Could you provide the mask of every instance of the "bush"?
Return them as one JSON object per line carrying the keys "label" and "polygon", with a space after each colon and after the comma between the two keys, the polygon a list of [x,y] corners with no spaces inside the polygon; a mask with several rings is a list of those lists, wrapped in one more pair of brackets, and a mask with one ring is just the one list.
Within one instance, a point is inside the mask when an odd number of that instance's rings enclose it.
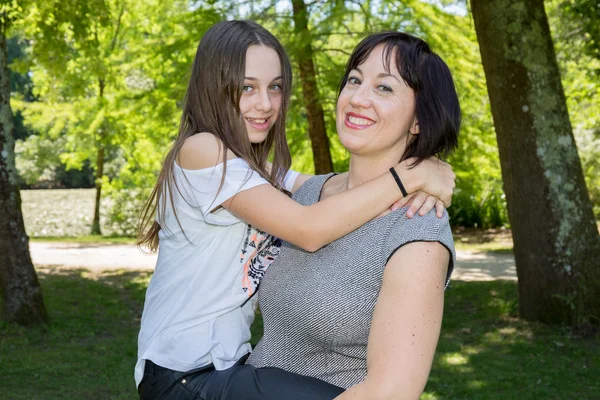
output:
{"label": "bush", "polygon": [[494,188],[488,193],[481,193],[479,194],[459,189],[456,190],[453,199],[452,204],[448,211],[452,225],[456,226],[482,228],[490,228],[507,227],[509,224],[505,195],[500,189]]}

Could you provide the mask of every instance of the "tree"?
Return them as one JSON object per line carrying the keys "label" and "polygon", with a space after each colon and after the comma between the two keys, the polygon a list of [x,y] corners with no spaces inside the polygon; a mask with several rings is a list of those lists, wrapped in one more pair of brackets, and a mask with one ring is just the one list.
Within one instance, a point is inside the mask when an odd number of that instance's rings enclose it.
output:
{"label": "tree", "polygon": [[571,121],[580,156],[588,190],[593,204],[595,217],[600,220],[600,116],[598,112],[600,105],[599,79],[600,75],[600,10],[593,1],[587,0],[546,0],[545,5],[553,38]]}
{"label": "tree", "polygon": [[32,51],[34,61],[38,69],[33,71],[47,76],[47,87],[39,85],[43,95],[61,103],[73,102],[78,103],[74,115],[78,121],[77,128],[68,132],[79,137],[66,145],[76,142],[71,153],[65,153],[63,157],[69,167],[81,168],[84,162],[88,161],[95,166],[95,181],[96,195],[91,234],[100,236],[100,205],[103,185],[104,169],[108,149],[117,130],[107,92],[114,81],[111,70],[118,61],[114,56],[115,50],[119,48],[122,31],[122,20],[126,11],[126,0],[97,0],[93,1],[81,0],[66,3],[58,0],[34,3],[22,21],[26,31],[33,40]]}
{"label": "tree", "polygon": [[543,0],[470,0],[484,68],[498,142],[505,192],[507,197],[509,217],[513,230],[514,250],[519,281],[520,312],[525,319],[576,325],[600,316],[600,242],[573,135],[544,6]]}
{"label": "tree", "polygon": [[0,286],[2,290],[3,302],[3,314],[4,320],[24,325],[31,325],[45,323],[47,319],[40,286],[34,269],[29,251],[29,239],[25,231],[21,207],[20,191],[18,186],[14,155],[13,116],[10,105],[10,78],[7,59],[7,31],[19,10],[18,4],[3,2],[0,6],[0,213],[1,217],[0,222]]}
{"label": "tree", "polygon": [[292,0],[294,25],[294,32],[297,38],[296,50],[296,54],[303,91],[303,97],[307,115],[308,123],[308,131],[311,141],[313,153],[315,170],[315,174],[325,174],[333,171],[333,165],[329,148],[329,143],[325,126],[324,112],[320,99],[319,90],[317,85],[316,74],[313,58],[312,40],[308,25],[308,10],[304,0]]}

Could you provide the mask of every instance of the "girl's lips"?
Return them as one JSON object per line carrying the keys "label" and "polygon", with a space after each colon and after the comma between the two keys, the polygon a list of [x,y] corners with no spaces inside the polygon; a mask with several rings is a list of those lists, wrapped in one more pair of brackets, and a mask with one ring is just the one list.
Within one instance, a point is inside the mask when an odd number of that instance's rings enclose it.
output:
{"label": "girl's lips", "polygon": [[376,122],[367,117],[357,114],[351,113],[347,113],[344,120],[344,124],[348,127],[352,129],[360,130],[365,129],[373,125]]}
{"label": "girl's lips", "polygon": [[[246,120],[254,129],[262,131],[267,130],[271,127],[270,126],[271,117],[260,119],[256,118],[251,118],[245,117]],[[259,121],[265,121],[263,122],[257,122]]]}

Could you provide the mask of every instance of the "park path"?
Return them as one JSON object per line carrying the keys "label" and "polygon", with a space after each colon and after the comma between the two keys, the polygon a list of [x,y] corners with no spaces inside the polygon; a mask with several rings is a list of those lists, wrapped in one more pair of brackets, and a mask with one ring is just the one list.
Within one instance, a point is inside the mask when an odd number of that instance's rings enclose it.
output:
{"label": "park path", "polygon": [[[119,244],[95,244],[52,242],[33,242],[29,243],[33,261],[36,266],[53,266],[67,268],[85,268],[96,272],[119,269],[154,269],[156,262],[156,254],[150,254],[142,253],[135,245]],[[502,253],[457,251],[457,265],[453,274],[453,279],[471,281],[481,281],[501,279],[516,280],[516,269],[513,255]]]}

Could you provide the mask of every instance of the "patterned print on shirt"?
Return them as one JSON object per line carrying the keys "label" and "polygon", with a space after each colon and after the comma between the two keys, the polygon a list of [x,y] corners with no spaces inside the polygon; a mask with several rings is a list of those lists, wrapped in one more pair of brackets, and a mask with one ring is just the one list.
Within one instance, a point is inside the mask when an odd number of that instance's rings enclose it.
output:
{"label": "patterned print on shirt", "polygon": [[255,293],[269,265],[276,259],[279,254],[281,245],[281,240],[254,228],[248,224],[245,238],[240,257],[240,262],[243,266],[242,289],[249,298]]}

